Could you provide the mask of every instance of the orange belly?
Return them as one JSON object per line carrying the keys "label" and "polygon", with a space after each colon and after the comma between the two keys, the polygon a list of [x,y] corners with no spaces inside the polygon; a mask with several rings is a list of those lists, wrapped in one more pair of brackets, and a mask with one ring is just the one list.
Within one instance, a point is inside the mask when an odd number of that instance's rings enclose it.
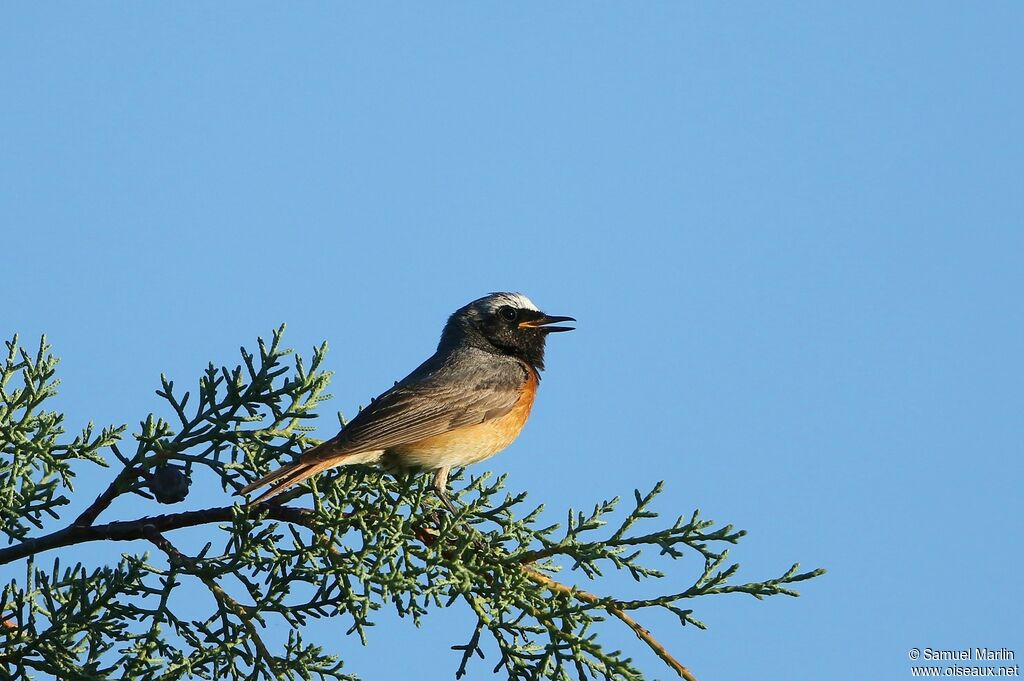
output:
{"label": "orange belly", "polygon": [[534,402],[537,386],[537,379],[532,370],[522,390],[520,398],[509,412],[501,417],[470,426],[466,426],[442,434],[390,449],[386,458],[394,457],[402,467],[425,470],[434,470],[444,467],[464,466],[490,458],[508,446],[516,439],[527,419]]}

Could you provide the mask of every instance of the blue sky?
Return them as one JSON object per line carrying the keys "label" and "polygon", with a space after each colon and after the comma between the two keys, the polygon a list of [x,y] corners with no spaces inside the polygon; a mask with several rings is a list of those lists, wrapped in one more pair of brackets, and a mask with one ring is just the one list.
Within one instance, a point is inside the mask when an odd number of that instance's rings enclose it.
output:
{"label": "blue sky", "polygon": [[[1022,653],[1022,364],[1024,252],[1020,3],[812,3],[458,4],[39,4],[5,8],[0,26],[0,222],[4,277],[0,334],[49,335],[63,361],[61,406],[73,422],[135,422],[163,405],[153,394],[160,372],[190,384],[208,361],[234,362],[237,347],[287,321],[289,344],[303,350],[327,338],[335,379],[321,434],[332,433],[336,409],[350,413],[430,354],[448,312],[489,290],[522,290],[549,312],[577,316],[580,330],[553,338],[535,414],[517,444],[486,464],[556,513],[667,480],[659,510],[670,516],[694,509],[751,531],[732,553],[751,580],[779,574],[794,560],[831,571],[792,601],[727,597],[695,603],[707,633],[651,615],[644,622],[702,679],[797,678],[909,678],[910,647],[1007,647]],[[366,678],[451,678],[471,622],[455,612],[433,614],[424,630],[383,615],[366,650],[331,621],[315,629]],[[653,678],[669,675],[627,630],[617,639]],[[105,473],[84,477],[80,494],[89,499],[107,479]],[[157,512],[138,504],[117,513]]]}

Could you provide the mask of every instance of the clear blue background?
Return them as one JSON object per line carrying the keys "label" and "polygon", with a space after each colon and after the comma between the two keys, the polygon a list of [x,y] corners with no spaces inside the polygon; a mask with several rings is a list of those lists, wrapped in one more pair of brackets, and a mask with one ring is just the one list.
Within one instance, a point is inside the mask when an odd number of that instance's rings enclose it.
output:
{"label": "clear blue background", "polygon": [[[450,310],[491,290],[523,290],[547,311],[579,317],[579,331],[551,339],[548,370],[532,420],[515,446],[486,464],[561,516],[565,509],[668,480],[659,508],[669,516],[699,508],[752,533],[733,553],[748,579],[774,576],[796,559],[831,572],[803,587],[804,597],[760,602],[740,595],[697,601],[697,613],[712,629],[702,633],[653,614],[641,619],[702,679],[909,679],[908,648],[1006,646],[1024,655],[1021,619],[1022,285],[1024,281],[1022,98],[1024,7],[1017,2],[824,4],[819,3],[478,4],[90,4],[6,5],[0,20],[0,219],[3,276],[0,334],[49,335],[63,359],[61,404],[73,422],[134,422],[163,405],[153,393],[160,371],[190,384],[209,360],[235,363],[237,347],[286,320],[289,344],[303,350],[327,338],[336,377],[320,434],[332,434],[335,409],[349,414],[428,355]],[[454,609],[431,615],[424,630],[383,614],[366,650],[329,620],[312,631],[366,678],[450,679],[472,622]],[[614,628],[613,641],[632,653],[652,678],[670,674],[627,630]],[[81,480],[81,505],[107,482],[104,471]],[[138,504],[112,509],[109,518],[159,510]],[[613,578],[598,590],[633,589]],[[488,678],[493,656],[472,674]]]}

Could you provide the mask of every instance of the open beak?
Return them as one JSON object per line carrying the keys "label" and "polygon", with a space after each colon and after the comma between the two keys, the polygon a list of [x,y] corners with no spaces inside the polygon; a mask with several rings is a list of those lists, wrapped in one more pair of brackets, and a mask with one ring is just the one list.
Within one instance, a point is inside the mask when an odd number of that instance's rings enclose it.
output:
{"label": "open beak", "polygon": [[575,318],[568,316],[555,316],[543,315],[538,318],[520,322],[518,328],[537,328],[547,332],[561,332],[574,330],[576,327],[564,326],[548,326],[551,324],[568,321],[576,322]]}

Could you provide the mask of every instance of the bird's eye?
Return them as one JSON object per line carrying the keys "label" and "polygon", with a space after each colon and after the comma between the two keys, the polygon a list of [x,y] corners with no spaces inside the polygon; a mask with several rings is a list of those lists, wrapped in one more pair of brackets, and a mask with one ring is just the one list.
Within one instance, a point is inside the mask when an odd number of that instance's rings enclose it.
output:
{"label": "bird's eye", "polygon": [[501,319],[507,322],[514,322],[517,318],[518,312],[515,308],[506,305],[499,308],[498,313]]}

